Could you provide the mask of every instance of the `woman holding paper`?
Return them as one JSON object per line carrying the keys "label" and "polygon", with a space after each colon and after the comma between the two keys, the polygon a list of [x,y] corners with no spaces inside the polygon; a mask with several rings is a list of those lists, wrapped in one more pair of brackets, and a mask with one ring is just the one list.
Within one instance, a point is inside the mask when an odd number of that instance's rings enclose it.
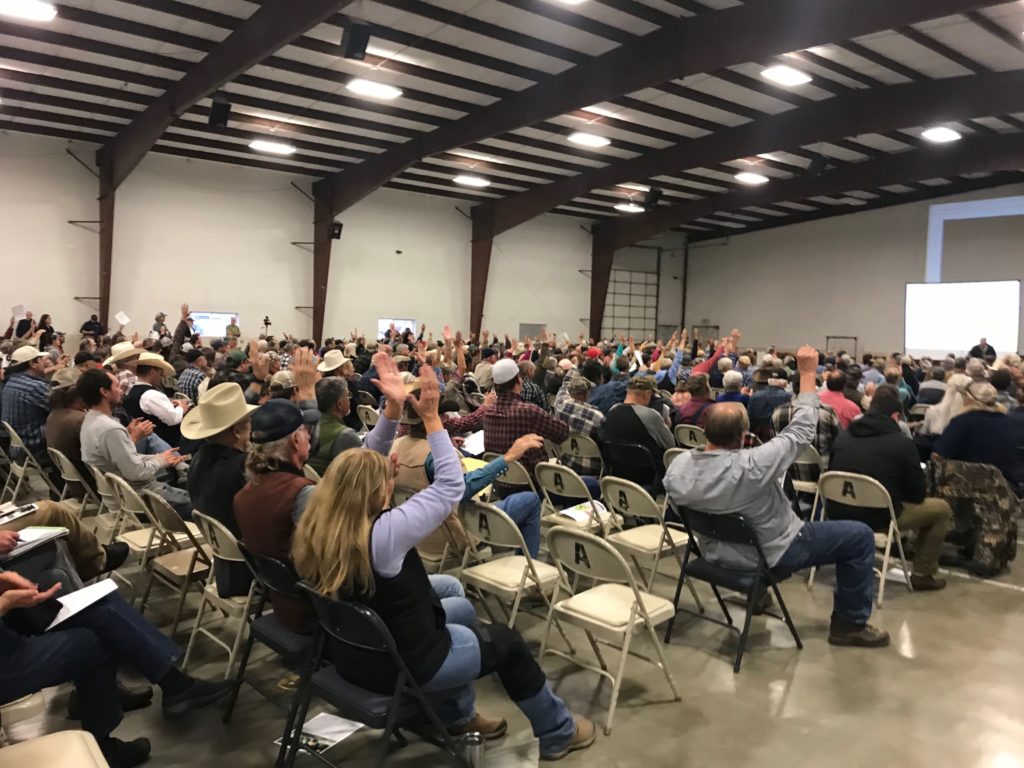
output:
{"label": "woman holding paper", "polygon": [[61,583],[44,590],[13,571],[0,571],[0,702],[8,702],[52,686],[74,681],[79,696],[83,728],[94,735],[110,768],[133,768],[149,760],[150,741],[142,737],[127,743],[110,735],[121,721],[124,708],[136,708],[149,702],[123,701],[115,677],[118,665],[127,662],[163,690],[162,708],[166,719],[179,717],[189,711],[215,703],[230,691],[232,682],[209,683],[183,674],[175,664],[182,651],[147,621],[120,596],[113,581],[105,580],[60,599]]}

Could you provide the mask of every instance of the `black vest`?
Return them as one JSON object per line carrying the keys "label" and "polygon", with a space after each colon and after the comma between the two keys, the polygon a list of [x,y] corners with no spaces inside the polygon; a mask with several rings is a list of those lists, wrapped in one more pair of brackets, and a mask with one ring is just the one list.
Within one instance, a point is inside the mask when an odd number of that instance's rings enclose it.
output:
{"label": "black vest", "polygon": [[181,442],[180,425],[166,425],[158,419],[142,411],[140,402],[143,395],[147,390],[155,389],[151,385],[144,383],[136,383],[124,399],[123,406],[131,419],[140,418],[151,422],[154,426],[154,433],[173,447],[178,447]]}
{"label": "black vest", "polygon": [[[364,594],[352,596],[352,600],[366,605],[378,614],[391,632],[401,656],[415,680],[421,684],[428,682],[438,671],[447,657],[451,644],[451,638],[447,631],[444,609],[432,587],[417,550],[413,548],[407,553],[398,576],[387,578],[374,574],[375,591],[372,597]],[[398,671],[388,655],[357,650],[347,646],[335,646],[334,657],[339,674],[353,684],[374,692],[392,693]]]}

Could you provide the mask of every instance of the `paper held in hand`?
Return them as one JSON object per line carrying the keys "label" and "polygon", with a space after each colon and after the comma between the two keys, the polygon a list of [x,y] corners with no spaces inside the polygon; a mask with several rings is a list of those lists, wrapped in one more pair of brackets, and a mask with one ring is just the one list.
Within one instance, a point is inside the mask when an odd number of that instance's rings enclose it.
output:
{"label": "paper held in hand", "polygon": [[122,326],[126,326],[130,323],[130,319],[124,311],[119,311],[114,316],[116,321]]}
{"label": "paper held in hand", "polygon": [[79,590],[56,598],[62,607],[57,615],[47,628],[48,631],[89,607],[117,589],[117,583],[112,579],[105,579]]}
{"label": "paper held in hand", "polygon": [[464,452],[472,456],[480,456],[485,452],[484,441],[484,431],[480,430],[471,434],[465,438],[462,448]]}
{"label": "paper held in hand", "polygon": [[[70,531],[64,527],[29,526],[18,532],[18,543],[12,551],[0,558],[0,562],[4,563],[17,558],[43,544],[68,535]],[[5,523],[23,516],[20,514],[15,514],[3,519]]]}

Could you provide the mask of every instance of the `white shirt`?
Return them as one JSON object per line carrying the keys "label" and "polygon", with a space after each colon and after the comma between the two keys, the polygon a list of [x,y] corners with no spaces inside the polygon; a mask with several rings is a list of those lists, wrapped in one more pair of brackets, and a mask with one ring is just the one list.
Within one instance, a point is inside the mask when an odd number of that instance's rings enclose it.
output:
{"label": "white shirt", "polygon": [[180,425],[184,415],[184,410],[173,402],[161,391],[154,389],[145,390],[140,399],[140,407],[143,412],[157,419],[168,426]]}

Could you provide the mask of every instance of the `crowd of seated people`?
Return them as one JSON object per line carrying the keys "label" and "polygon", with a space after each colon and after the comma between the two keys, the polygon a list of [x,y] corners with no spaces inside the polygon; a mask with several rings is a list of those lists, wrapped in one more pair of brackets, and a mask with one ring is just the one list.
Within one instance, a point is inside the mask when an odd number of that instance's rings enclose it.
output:
{"label": "crowd of seated people", "polygon": [[[877,479],[889,492],[901,529],[917,535],[910,582],[916,590],[939,590],[938,559],[953,518],[949,503],[928,496],[922,461],[940,458],[994,465],[1018,495],[1022,489],[1020,458],[1024,435],[1024,375],[1018,355],[997,356],[984,340],[964,358],[914,359],[910,357],[819,353],[807,346],[792,354],[742,349],[737,328],[723,339],[689,339],[682,329],[665,343],[652,339],[571,340],[551,334],[521,340],[495,334],[391,328],[381,339],[352,334],[322,342],[262,335],[244,342],[236,323],[223,339],[201,339],[184,304],[173,331],[159,312],[144,337],[109,331],[94,315],[82,325],[73,364],[49,315],[12,321],[1,350],[4,368],[0,413],[58,489],[63,484],[46,450],[55,447],[73,462],[90,488],[93,468],[120,476],[135,490],[156,492],[187,520],[195,509],[221,522],[253,552],[283,560],[321,592],[363,602],[383,617],[419,684],[448,694],[437,705],[453,735],[476,731],[493,740],[507,731],[505,720],[483,716],[474,709],[473,680],[495,671],[539,738],[542,757],[553,760],[594,743],[594,724],[568,712],[516,631],[492,626],[482,633],[457,581],[426,573],[421,560],[473,546],[455,512],[459,503],[493,487],[498,505],[521,530],[529,556],[541,555],[541,496],[501,482],[515,463],[536,480],[535,468],[550,457],[544,441],[559,446],[573,434],[606,445],[638,445],[648,452],[669,503],[712,513],[744,513],[755,529],[770,565],[780,577],[813,565],[836,564],[836,592],[828,639],[834,645],[884,646],[889,635],[870,624],[877,515],[850,508],[840,520],[808,522],[797,514],[780,481],[806,445],[816,447],[823,470],[850,471]],[[148,741],[121,742],[111,736],[123,710],[145,705],[149,694],[117,687],[112,662],[129,661],[163,689],[168,716],[218,701],[227,689],[190,678],[176,667],[177,648],[113,594],[66,631],[37,638],[18,620],[18,610],[51,600],[56,592],[9,571],[0,573],[0,632],[5,634],[0,700],[73,679],[83,703],[83,720],[114,768],[142,764],[150,752]],[[77,517],[75,501],[41,501],[32,516],[0,529],[0,555],[13,549],[24,525],[66,526],[73,568],[83,582],[123,565],[129,553],[122,542],[104,546]],[[393,671],[352,655],[333,659],[342,675],[373,691],[384,691]],[[308,635],[315,623],[308,605],[274,594],[269,601],[283,626]],[[252,576],[243,564],[216,564],[216,586],[222,597],[247,595]],[[663,463],[677,424],[704,428],[707,446]],[[599,500],[600,457],[561,457]],[[492,459],[464,470],[458,460],[463,439],[480,430]],[[749,566],[750,552],[709,542],[703,555],[724,565]],[[360,403],[378,411],[371,429],[359,416]],[[388,509],[396,485],[409,499]],[[59,663],[22,663],[34,655]],[[72,500],[87,489],[72,486]]]}

